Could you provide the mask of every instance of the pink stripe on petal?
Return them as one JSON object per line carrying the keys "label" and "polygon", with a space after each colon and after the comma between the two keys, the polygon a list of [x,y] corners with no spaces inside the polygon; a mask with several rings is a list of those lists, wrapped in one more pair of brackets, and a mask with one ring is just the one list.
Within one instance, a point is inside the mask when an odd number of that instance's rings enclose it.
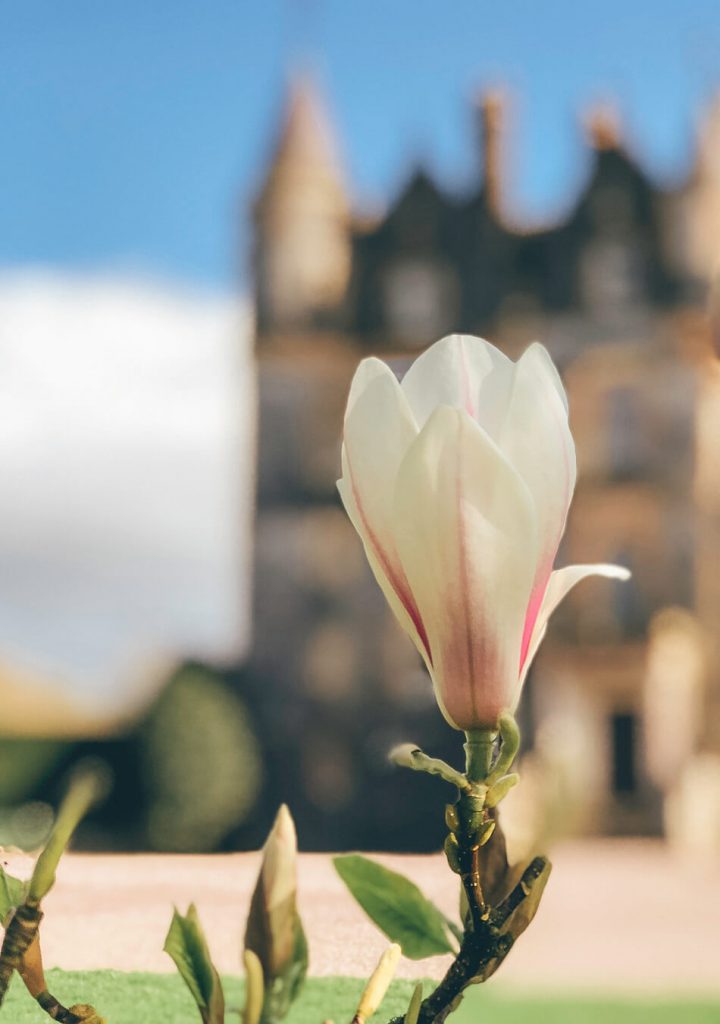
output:
{"label": "pink stripe on petal", "polygon": [[519,667],[519,674],[522,672],[531,642],[534,629],[550,578],[554,556],[540,578],[541,582],[533,588],[526,612],[522,636]]}
{"label": "pink stripe on petal", "polygon": [[455,490],[458,553],[457,580],[448,584],[445,601],[447,622],[451,624],[450,635],[445,636],[442,652],[442,698],[448,714],[460,728],[476,728],[482,725],[494,725],[505,704],[497,647],[492,626],[484,618],[477,589],[473,591],[467,541],[467,526],[463,508],[463,483],[462,445],[457,443]]}
{"label": "pink stripe on petal", "polygon": [[354,477],[349,453],[346,448],[346,454],[352,494],[365,531],[374,553],[388,581],[411,620],[425,651],[430,667],[433,663],[429,640],[425,627],[414,599],[404,572],[401,566],[395,567],[372,527],[367,515]]}
{"label": "pink stripe on petal", "polygon": [[[522,673],[531,643],[533,633],[551,575],[553,567],[564,531],[568,512],[572,497],[571,476],[571,466],[566,443],[560,445],[563,462],[564,478],[564,500],[565,514],[560,520],[557,533],[547,555],[547,559],[538,569],[526,614],[521,644],[519,673]],[[558,413],[556,405],[552,403],[554,418],[563,437],[567,428],[567,424]]]}
{"label": "pink stripe on petal", "polygon": [[[474,719],[477,711],[476,703],[477,699],[476,682],[474,675],[474,647],[470,621],[469,573],[467,561],[465,527],[462,509],[462,497],[461,478],[462,464],[461,445],[457,444],[457,468],[455,494],[457,507],[460,603],[458,619],[462,620],[464,655],[466,659],[465,679],[469,689],[470,703]],[[464,355],[464,349],[461,349],[463,353],[463,364],[467,371]]]}
{"label": "pink stripe on petal", "polygon": [[473,419],[477,419],[477,410],[472,395],[471,382],[467,359],[467,354],[464,341],[460,339],[459,343],[461,367],[462,371],[461,376],[461,388],[463,403],[465,410]]}
{"label": "pink stripe on petal", "polygon": [[473,617],[474,630],[471,634],[467,617],[464,598],[456,592],[449,592],[446,605],[448,629],[444,636],[442,644],[439,688],[443,705],[452,721],[462,730],[495,725],[499,714],[507,704],[494,634],[492,625],[482,620],[480,609],[476,608]]}

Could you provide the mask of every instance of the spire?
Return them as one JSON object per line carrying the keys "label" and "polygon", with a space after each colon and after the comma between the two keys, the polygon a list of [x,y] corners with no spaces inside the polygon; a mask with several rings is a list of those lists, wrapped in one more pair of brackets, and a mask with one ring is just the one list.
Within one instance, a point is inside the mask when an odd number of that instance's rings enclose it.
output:
{"label": "spire", "polygon": [[292,83],[279,136],[266,178],[255,205],[255,274],[258,330],[260,334],[285,333],[336,325],[341,318],[350,273],[351,251],[349,200],[343,182],[338,155],[329,119],[312,80],[301,76]]}
{"label": "spire", "polygon": [[709,177],[720,184],[720,91],[715,94],[705,110],[699,127],[697,153],[695,169],[696,176]]}
{"label": "spire", "polygon": [[282,125],[267,175],[258,199],[258,209],[269,207],[278,199],[282,201],[290,194],[308,189],[322,192],[326,202],[333,201],[339,210],[347,211],[348,201],[342,177],[337,149],[329,117],[313,81],[308,75],[295,77],[291,84]]}
{"label": "spire", "polygon": [[698,282],[705,284],[709,282],[720,264],[720,94],[717,94],[704,112],[698,127],[696,157],[688,182],[679,197],[678,208],[682,217],[682,230],[676,242],[683,268]]}

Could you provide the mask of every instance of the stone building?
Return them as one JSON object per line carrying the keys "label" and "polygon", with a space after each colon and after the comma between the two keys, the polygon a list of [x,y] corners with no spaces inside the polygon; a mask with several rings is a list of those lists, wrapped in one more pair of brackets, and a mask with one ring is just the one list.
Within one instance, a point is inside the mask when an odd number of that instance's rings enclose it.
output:
{"label": "stone building", "polygon": [[[698,699],[703,710],[681,748],[676,774],[702,749],[720,747],[718,668],[713,632],[720,608],[720,455],[720,381],[705,316],[707,286],[720,248],[720,103],[705,113],[691,175],[681,188],[663,191],[644,171],[610,111],[595,112],[586,125],[589,170],[560,223],[538,229],[519,224],[503,195],[506,103],[496,94],[477,104],[478,170],[476,185],[465,195],[447,195],[424,168],[415,169],[382,218],[361,221],[342,175],[331,126],[311,82],[295,82],[265,181],[254,209],[258,371],[260,409],[254,649],[249,670],[250,687],[276,771],[278,793],[291,800],[307,845],[432,848],[443,831],[421,832],[416,799],[425,782],[414,776],[410,789],[383,765],[384,750],[395,740],[412,739],[457,760],[461,744],[442,723],[410,644],[391,620],[335,494],[342,412],[350,378],[358,359],[369,352],[391,360],[399,372],[417,350],[451,331],[482,334],[514,357],[534,338],[542,338],[563,372],[568,389],[581,476],[559,563],[614,560],[633,568],[632,584],[586,581],[557,612],[529,683],[525,728],[529,749],[568,751],[584,830],[615,833],[659,831],[662,793],[676,782],[651,770],[665,756],[672,763],[673,731],[656,725],[647,701],[669,700],[664,723]],[[649,631],[658,612],[679,605],[693,620],[691,650],[709,649],[696,680],[652,699]]]}

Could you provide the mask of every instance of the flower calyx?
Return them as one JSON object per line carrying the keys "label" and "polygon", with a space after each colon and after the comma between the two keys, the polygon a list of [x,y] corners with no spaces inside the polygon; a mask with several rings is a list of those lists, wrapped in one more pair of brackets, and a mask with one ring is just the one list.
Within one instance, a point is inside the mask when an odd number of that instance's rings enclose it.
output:
{"label": "flower calyx", "polygon": [[465,784],[456,803],[446,805],[445,820],[449,833],[445,840],[444,849],[451,870],[458,874],[468,872],[473,853],[490,841],[496,826],[495,808],[519,780],[519,775],[509,771],[519,749],[520,733],[514,718],[508,711],[499,716],[497,729],[478,730],[467,734]]}

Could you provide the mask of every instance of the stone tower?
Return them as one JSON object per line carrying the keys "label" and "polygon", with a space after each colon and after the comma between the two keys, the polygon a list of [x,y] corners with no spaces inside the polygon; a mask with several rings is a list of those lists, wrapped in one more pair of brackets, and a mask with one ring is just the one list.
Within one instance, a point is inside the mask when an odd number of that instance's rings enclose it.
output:
{"label": "stone tower", "polygon": [[349,206],[330,124],[315,88],[309,78],[299,78],[291,86],[286,112],[269,170],[254,209],[255,231],[254,273],[259,337],[297,333],[335,327],[341,322],[350,269]]}
{"label": "stone tower", "polygon": [[676,250],[673,256],[679,269],[704,288],[715,274],[720,263],[720,94],[717,94],[705,111],[699,125],[696,158],[689,180],[676,198],[671,231]]}

